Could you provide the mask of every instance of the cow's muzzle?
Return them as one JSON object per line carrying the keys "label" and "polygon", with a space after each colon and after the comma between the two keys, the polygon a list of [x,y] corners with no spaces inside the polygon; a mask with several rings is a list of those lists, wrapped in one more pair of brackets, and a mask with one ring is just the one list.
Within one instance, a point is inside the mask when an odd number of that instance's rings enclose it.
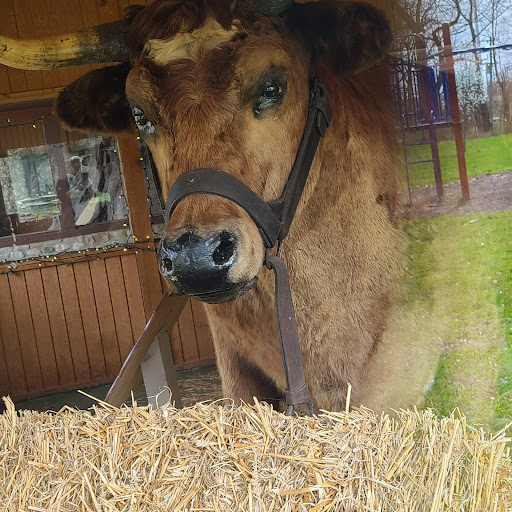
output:
{"label": "cow's muzzle", "polygon": [[223,230],[209,237],[203,237],[192,231],[187,231],[181,234],[175,239],[163,238],[160,247],[158,256],[161,272],[166,279],[171,282],[180,294],[188,294],[204,302],[211,303],[220,303],[233,300],[251,288],[254,281],[230,282],[229,272],[236,259],[237,245],[237,238],[228,231]]}

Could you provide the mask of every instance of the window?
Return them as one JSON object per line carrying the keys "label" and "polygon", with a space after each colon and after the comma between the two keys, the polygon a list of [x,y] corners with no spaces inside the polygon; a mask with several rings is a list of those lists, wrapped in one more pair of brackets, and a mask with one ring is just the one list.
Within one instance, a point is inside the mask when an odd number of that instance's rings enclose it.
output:
{"label": "window", "polygon": [[125,198],[115,137],[90,136],[63,131],[51,110],[51,103],[46,106],[0,112],[0,247],[25,245],[36,242],[76,237],[82,235],[121,229],[127,227],[128,212]]}
{"label": "window", "polygon": [[[0,109],[0,262],[39,258],[64,252],[73,252],[101,247],[125,245],[132,240],[128,223],[128,213],[115,137],[92,136],[63,130],[52,112],[51,102],[7,110]],[[145,174],[146,192],[154,233],[157,237],[164,230],[160,187],[151,156],[146,146],[141,143],[142,166]]]}
{"label": "window", "polygon": [[[119,161],[114,138],[89,137],[70,142],[7,150],[7,155],[0,160],[0,182],[6,213],[10,220],[12,230],[17,234],[54,230],[61,230],[61,225],[72,225],[76,227],[97,223],[127,219],[127,208],[123,192]],[[71,217],[61,222],[62,216]]]}

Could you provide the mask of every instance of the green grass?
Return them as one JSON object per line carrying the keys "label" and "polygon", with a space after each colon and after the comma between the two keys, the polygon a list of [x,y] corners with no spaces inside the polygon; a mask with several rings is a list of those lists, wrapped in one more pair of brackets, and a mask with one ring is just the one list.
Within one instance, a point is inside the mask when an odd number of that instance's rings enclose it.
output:
{"label": "green grass", "polygon": [[499,430],[512,420],[512,212],[492,214],[477,214],[462,217],[442,216],[431,219],[409,219],[404,222],[404,230],[409,239],[409,254],[406,301],[411,303],[420,301],[429,312],[430,320],[424,327],[425,336],[433,336],[439,344],[440,358],[433,386],[426,396],[426,405],[432,407],[441,415],[447,415],[457,407],[466,415],[471,423],[480,425],[489,430]]}
{"label": "green grass", "polygon": [[[512,134],[471,139],[466,139],[466,150],[465,154],[467,171],[469,177],[490,173],[497,173],[512,169]],[[455,141],[444,141],[439,143],[439,150],[442,176],[445,183],[459,181],[459,174]],[[434,184],[433,163],[409,165],[409,170],[412,187],[430,185]],[[408,157],[410,161],[431,158],[430,145],[414,146],[408,148]]]}

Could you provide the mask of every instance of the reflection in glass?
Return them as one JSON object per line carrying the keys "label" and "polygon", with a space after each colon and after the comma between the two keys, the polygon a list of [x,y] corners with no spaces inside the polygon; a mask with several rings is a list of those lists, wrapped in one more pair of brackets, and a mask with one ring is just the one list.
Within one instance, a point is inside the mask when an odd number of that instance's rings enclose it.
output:
{"label": "reflection in glass", "polygon": [[[62,217],[72,211],[75,226],[127,219],[127,209],[114,137],[85,137],[68,143],[11,149],[7,150],[7,155],[0,159],[0,184],[5,211],[15,234],[20,234],[50,230],[60,230]],[[63,205],[64,198],[58,194],[59,180],[66,176],[64,196],[69,199],[71,210]]]}

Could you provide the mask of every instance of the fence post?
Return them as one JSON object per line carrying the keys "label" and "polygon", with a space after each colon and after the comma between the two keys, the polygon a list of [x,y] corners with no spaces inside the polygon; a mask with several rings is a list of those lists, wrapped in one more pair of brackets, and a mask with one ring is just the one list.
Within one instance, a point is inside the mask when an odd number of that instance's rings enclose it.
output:
{"label": "fence post", "polygon": [[469,200],[470,196],[467,172],[464,150],[464,145],[460,112],[456,86],[456,82],[454,70],[454,64],[449,25],[445,22],[442,27],[444,47],[443,51],[445,59],[445,63],[447,74],[452,115],[452,120],[455,138],[460,181],[461,185],[462,199]]}

